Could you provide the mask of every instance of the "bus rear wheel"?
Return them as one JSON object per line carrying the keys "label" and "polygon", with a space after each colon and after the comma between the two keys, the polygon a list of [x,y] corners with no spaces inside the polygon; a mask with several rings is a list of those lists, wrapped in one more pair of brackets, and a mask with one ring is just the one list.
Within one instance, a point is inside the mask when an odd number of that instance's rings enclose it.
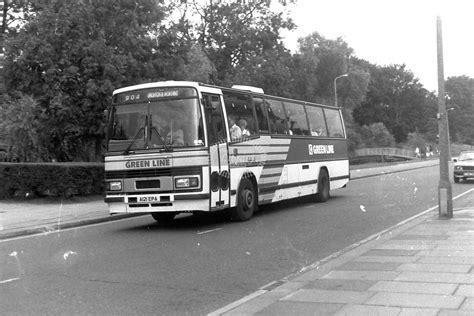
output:
{"label": "bus rear wheel", "polygon": [[246,221],[250,219],[253,215],[257,208],[257,196],[256,189],[252,181],[247,178],[243,178],[241,181],[237,196],[237,203],[236,207],[231,209],[231,219],[235,221]]}
{"label": "bus rear wheel", "polygon": [[322,202],[326,202],[330,197],[330,184],[328,172],[324,169],[323,168],[320,172],[317,185],[318,191],[316,195],[316,201],[321,203]]}
{"label": "bus rear wheel", "polygon": [[169,223],[173,220],[176,215],[176,213],[172,212],[154,212],[150,214],[157,222],[161,224],[165,224]]}

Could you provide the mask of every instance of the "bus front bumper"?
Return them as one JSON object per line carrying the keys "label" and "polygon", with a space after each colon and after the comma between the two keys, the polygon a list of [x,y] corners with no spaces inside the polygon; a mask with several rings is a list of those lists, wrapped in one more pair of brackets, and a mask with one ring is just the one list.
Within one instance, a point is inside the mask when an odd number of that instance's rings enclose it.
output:
{"label": "bus front bumper", "polygon": [[181,195],[175,194],[166,194],[132,195],[107,195],[104,200],[109,206],[109,210],[110,214],[125,213],[139,213],[162,212],[181,212],[204,211],[209,211],[209,194],[185,194]]}

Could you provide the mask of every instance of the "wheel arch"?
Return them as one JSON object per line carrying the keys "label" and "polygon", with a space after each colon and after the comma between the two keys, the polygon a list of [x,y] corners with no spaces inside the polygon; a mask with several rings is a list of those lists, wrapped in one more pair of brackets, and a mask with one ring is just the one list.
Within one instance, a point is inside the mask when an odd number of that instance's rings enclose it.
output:
{"label": "wheel arch", "polygon": [[244,172],[240,177],[237,189],[236,195],[235,206],[230,209],[230,216],[231,220],[240,221],[245,221],[249,220],[258,209],[258,192],[257,181],[255,175],[251,172]]}
{"label": "wheel arch", "polygon": [[322,165],[319,169],[318,177],[319,179],[319,176],[323,170],[326,171],[326,172],[328,176],[330,181],[330,176],[329,171],[326,165]]}
{"label": "wheel arch", "polygon": [[330,192],[331,188],[329,172],[327,168],[328,167],[322,166],[319,171],[317,183],[317,192],[315,196],[317,202],[326,202],[330,197]]}
{"label": "wheel arch", "polygon": [[250,180],[254,186],[255,187],[257,206],[258,204],[259,189],[257,179],[255,175],[252,171],[248,170],[247,170],[243,172],[239,180],[239,183],[237,187],[237,192],[239,191],[241,183],[241,180],[245,178]]}

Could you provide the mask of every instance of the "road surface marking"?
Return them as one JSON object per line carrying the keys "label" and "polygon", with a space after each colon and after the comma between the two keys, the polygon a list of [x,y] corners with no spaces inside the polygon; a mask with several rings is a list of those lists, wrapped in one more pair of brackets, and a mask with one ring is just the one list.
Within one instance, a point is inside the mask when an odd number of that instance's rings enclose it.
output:
{"label": "road surface marking", "polygon": [[21,278],[12,278],[10,279],[5,280],[1,281],[0,280],[0,284],[3,284],[19,280]]}
{"label": "road surface marking", "polygon": [[199,235],[204,234],[220,230],[223,228],[218,228],[214,229],[205,231],[199,232],[196,234]]}

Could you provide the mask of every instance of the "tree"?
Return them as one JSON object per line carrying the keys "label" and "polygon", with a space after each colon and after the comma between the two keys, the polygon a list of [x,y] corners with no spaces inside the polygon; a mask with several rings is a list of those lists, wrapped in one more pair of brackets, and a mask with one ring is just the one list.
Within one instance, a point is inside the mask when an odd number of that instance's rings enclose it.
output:
{"label": "tree", "polygon": [[464,76],[459,76],[455,77],[449,77],[446,82],[446,90],[447,96],[446,105],[448,109],[453,109],[448,111],[449,123],[449,132],[452,140],[468,144],[474,144],[474,135],[472,127],[472,123],[474,120],[474,79]]}
{"label": "tree", "polygon": [[159,60],[156,37],[149,35],[157,32],[158,24],[165,16],[165,10],[154,1],[150,0],[137,2],[131,1],[108,2],[96,1],[79,1],[73,2],[51,1],[43,6],[36,14],[32,16],[16,36],[8,41],[5,68],[6,86],[8,90],[16,90],[32,96],[38,101],[39,137],[54,158],[59,161],[100,159],[103,135],[103,111],[110,103],[112,91],[116,87],[147,81],[157,76],[155,58]]}
{"label": "tree", "polygon": [[[293,85],[292,84],[293,97],[328,104],[334,104],[334,79],[343,74],[349,74],[349,76],[343,80],[338,81],[338,99],[343,100],[340,104],[347,110],[352,108],[360,104],[364,100],[370,76],[368,69],[369,63],[357,58],[353,54],[353,50],[341,37],[334,40],[327,39],[315,32],[298,40],[299,48],[297,53],[293,57],[292,73]],[[349,120],[352,121],[350,117],[350,111],[347,111]]]}
{"label": "tree", "polygon": [[0,103],[0,135],[3,135],[5,144],[8,150],[6,158],[10,161],[34,161],[47,159],[47,152],[41,143],[38,133],[37,108],[37,102],[33,97],[26,95],[19,95],[15,98],[7,97],[3,103]]}
{"label": "tree", "polygon": [[179,64],[174,72],[170,74],[170,78],[176,80],[199,81],[197,82],[209,83],[210,77],[214,75],[216,71],[214,64],[210,61],[202,50],[198,45],[192,45],[188,51],[184,53],[184,57],[181,59],[179,59]]}
{"label": "tree", "polygon": [[354,109],[353,116],[356,122],[360,125],[369,125],[373,123],[382,122],[394,136],[397,143],[405,141],[409,133],[419,129],[424,129],[427,123],[427,118],[426,114],[431,104],[428,100],[428,92],[421,84],[411,71],[407,70],[405,65],[392,65],[384,67],[371,66],[371,79],[368,88],[366,99],[362,104]]}
{"label": "tree", "polygon": [[194,23],[191,32],[188,28],[183,37],[195,38],[217,70],[212,78],[211,82],[219,85],[230,86],[238,79],[240,79],[243,71],[266,65],[273,54],[284,52],[280,34],[281,29],[292,29],[296,27],[290,19],[285,17],[285,12],[274,13],[270,9],[271,1],[265,0],[236,2],[232,1],[183,1],[183,15],[191,14],[186,20],[191,21],[194,17],[198,17],[198,22]]}
{"label": "tree", "polygon": [[407,139],[406,143],[406,147],[414,149],[418,147],[420,149],[425,148],[427,143],[429,143],[427,139],[426,139],[424,135],[418,132],[412,132],[414,133],[409,133]]}
{"label": "tree", "polygon": [[394,138],[392,135],[384,125],[383,123],[374,123],[369,126],[365,125],[359,128],[359,134],[360,134],[364,144],[364,147],[368,148],[383,147],[392,147],[396,144]]}
{"label": "tree", "polygon": [[274,50],[266,51],[261,55],[253,57],[236,70],[232,80],[235,84],[244,84],[262,88],[266,93],[286,97],[292,97],[292,87],[291,83],[294,79],[291,75],[291,67],[292,59],[289,51],[282,47],[279,47]]}
{"label": "tree", "polygon": [[[346,109],[351,111],[357,106],[358,106],[365,100],[371,76],[370,71],[370,63],[354,56],[351,56],[348,61],[348,68],[347,72],[349,76],[339,83],[338,92],[338,97],[342,99],[341,105]],[[352,123],[352,115],[350,120]]]}
{"label": "tree", "polygon": [[348,69],[348,61],[353,52],[346,42],[339,38],[335,40],[330,40],[325,38],[318,33],[315,32],[298,40],[299,48],[299,52],[295,57],[295,64],[293,76],[296,80],[294,89],[305,99],[310,100],[317,100],[322,103],[334,103],[334,91],[333,80],[339,75],[347,73]]}

